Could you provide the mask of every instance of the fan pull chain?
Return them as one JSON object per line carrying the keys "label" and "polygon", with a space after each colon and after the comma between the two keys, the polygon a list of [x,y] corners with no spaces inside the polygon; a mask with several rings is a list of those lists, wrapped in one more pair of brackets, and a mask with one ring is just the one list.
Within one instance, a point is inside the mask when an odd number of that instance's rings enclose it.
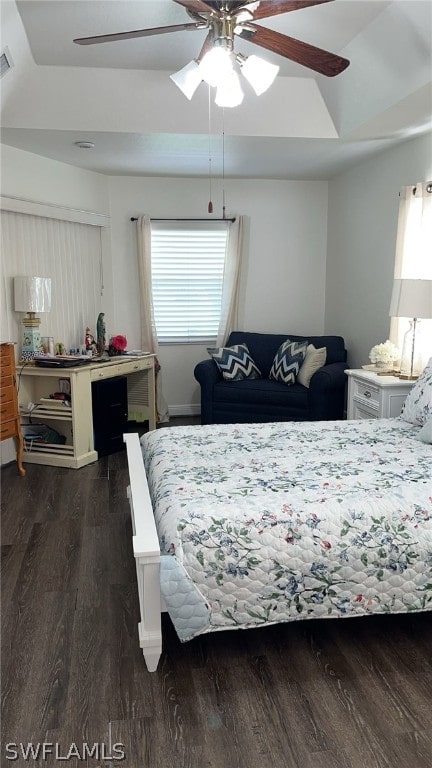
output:
{"label": "fan pull chain", "polygon": [[208,212],[209,214],[213,213],[212,192],[212,172],[211,149],[211,97],[210,86],[208,86],[208,141],[209,163],[209,195]]}

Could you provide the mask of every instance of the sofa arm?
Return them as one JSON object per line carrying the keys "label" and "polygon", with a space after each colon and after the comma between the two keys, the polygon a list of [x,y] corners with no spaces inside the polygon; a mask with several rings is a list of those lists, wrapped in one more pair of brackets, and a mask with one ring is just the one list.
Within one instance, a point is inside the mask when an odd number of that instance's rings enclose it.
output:
{"label": "sofa arm", "polygon": [[345,371],[348,368],[346,362],[339,362],[324,366],[317,371],[311,378],[308,395],[309,403],[309,411],[311,420],[326,420],[343,419],[345,400],[345,390],[347,378]]}
{"label": "sofa arm", "polygon": [[194,371],[194,375],[201,388],[201,424],[209,424],[213,423],[213,386],[223,378],[218,367],[212,359],[200,362],[196,365]]}

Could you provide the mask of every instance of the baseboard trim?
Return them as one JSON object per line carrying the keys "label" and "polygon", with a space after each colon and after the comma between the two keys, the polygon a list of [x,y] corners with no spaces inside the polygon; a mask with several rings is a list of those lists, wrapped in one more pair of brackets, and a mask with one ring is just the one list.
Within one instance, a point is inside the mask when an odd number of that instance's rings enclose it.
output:
{"label": "baseboard trim", "polygon": [[169,414],[172,416],[193,416],[200,415],[200,405],[196,404],[182,404],[180,405],[169,405],[168,408]]}

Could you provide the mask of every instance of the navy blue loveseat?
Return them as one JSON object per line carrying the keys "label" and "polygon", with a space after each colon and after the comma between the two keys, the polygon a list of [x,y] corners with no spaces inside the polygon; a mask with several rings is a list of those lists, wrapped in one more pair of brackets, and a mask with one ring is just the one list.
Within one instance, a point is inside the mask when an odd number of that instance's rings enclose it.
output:
{"label": "navy blue loveseat", "polygon": [[[210,358],[195,365],[194,375],[201,387],[201,424],[283,421],[329,420],[343,419],[346,378],[345,370],[347,354],[343,338],[339,336],[300,336],[289,334],[268,334],[236,331],[231,333],[225,347],[243,343],[247,344],[251,355],[262,374],[262,378],[233,381],[224,380],[216,363]],[[317,348],[326,346],[327,352],[326,364],[313,375],[308,388],[296,383],[290,386],[268,378],[274,357],[279,347],[288,338],[293,341],[307,341]]]}

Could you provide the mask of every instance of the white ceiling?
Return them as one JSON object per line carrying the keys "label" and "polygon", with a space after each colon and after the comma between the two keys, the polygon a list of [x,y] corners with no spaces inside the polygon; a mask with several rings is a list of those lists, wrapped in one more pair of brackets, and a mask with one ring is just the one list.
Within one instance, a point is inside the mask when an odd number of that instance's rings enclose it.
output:
{"label": "white ceiling", "polygon": [[[247,55],[254,51],[280,65],[280,74],[270,90],[259,98],[246,86],[243,106],[228,111],[212,107],[209,141],[208,94],[203,83],[190,103],[168,77],[199,53],[206,31],[181,32],[91,46],[76,46],[73,38],[191,21],[184,9],[171,0],[0,0],[2,28],[1,51],[7,46],[15,66],[1,80],[2,105],[1,132],[2,143],[91,170],[116,175],[207,176],[211,152],[213,173],[229,176],[264,178],[327,178],[364,157],[430,129],[432,117],[432,0],[338,0],[263,20],[261,24],[351,59],[351,66],[335,79],[316,76],[312,71],[239,39],[235,49]],[[93,150],[78,150],[74,141],[89,140],[96,144]]]}

